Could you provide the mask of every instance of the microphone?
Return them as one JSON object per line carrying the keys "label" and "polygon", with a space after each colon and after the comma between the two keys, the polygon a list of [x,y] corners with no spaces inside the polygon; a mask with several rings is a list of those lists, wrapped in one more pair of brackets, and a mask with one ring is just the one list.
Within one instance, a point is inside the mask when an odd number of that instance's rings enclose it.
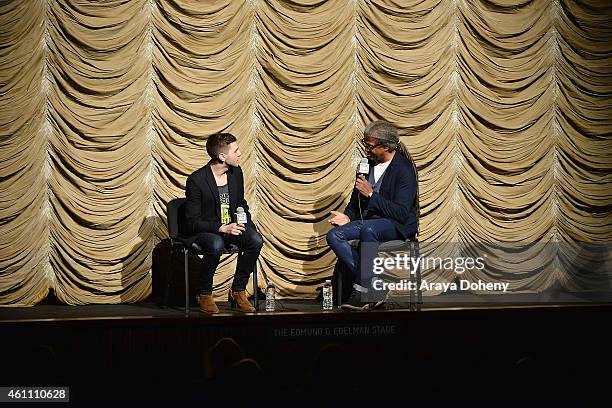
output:
{"label": "microphone", "polygon": [[360,161],[359,166],[357,171],[357,175],[362,175],[366,178],[368,177],[369,173],[369,163],[367,158],[362,158]]}
{"label": "microphone", "polygon": [[242,207],[237,207],[236,212],[237,210],[236,217],[236,222],[239,224],[246,225],[247,223],[247,214]]}

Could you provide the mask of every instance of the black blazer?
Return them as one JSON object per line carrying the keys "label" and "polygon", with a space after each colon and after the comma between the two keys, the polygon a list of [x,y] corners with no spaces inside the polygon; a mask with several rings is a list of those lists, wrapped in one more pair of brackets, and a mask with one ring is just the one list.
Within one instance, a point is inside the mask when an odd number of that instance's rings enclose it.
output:
{"label": "black blazer", "polygon": [[[390,219],[401,236],[405,239],[414,237],[418,229],[418,223],[416,211],[416,197],[418,189],[416,175],[412,163],[405,157],[397,152],[388,167],[383,178],[379,193],[374,192],[371,198],[365,198],[355,188],[344,213],[353,221],[360,219],[358,200],[361,200],[361,209],[367,209],[367,218],[385,218]],[[370,169],[374,166],[371,162]]]}
{"label": "black blazer", "polygon": [[[187,178],[186,185],[186,195],[185,214],[186,228],[189,233],[195,234],[201,232],[217,233],[221,225],[220,201],[218,188],[209,163],[194,172]],[[227,178],[230,201],[230,213],[232,217],[232,221],[235,222],[236,207],[243,207],[247,215],[248,223],[251,224],[251,217],[247,203],[244,197],[244,182],[243,173],[240,167],[230,168],[227,173]]]}

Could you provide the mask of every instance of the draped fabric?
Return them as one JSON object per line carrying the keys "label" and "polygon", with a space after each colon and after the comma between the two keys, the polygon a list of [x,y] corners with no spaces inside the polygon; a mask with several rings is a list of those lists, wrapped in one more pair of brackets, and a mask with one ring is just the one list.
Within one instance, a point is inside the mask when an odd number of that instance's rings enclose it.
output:
{"label": "draped fabric", "polygon": [[[0,305],[35,305],[52,290],[66,304],[137,302],[151,294],[152,249],[167,236],[165,208],[169,199],[184,196],[185,178],[208,160],[204,147],[207,135],[226,130],[238,136],[247,184],[247,197],[265,242],[259,262],[260,282],[271,279],[285,297],[312,297],[332,272],[335,258],[326,245],[329,211],[343,209],[353,186],[355,161],[364,154],[360,142],[365,124],[382,117],[397,126],[419,169],[422,242],[547,243],[609,243],[612,237],[612,7],[608,1],[516,0],[223,0],[215,2],[188,0],[17,0],[0,2]],[[583,290],[588,282],[571,278],[571,265],[555,254],[543,261],[526,252],[512,277],[516,291],[543,290],[558,282],[570,290]],[[214,278],[217,295],[228,291],[235,260],[225,260]],[[485,271],[470,277],[492,280]],[[451,279],[443,274],[431,279]]]}

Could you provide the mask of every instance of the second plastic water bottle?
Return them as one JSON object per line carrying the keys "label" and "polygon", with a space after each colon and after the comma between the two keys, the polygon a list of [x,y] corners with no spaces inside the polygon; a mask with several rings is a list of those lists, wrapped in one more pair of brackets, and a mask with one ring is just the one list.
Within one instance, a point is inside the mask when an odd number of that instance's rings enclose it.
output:
{"label": "second plastic water bottle", "polygon": [[331,282],[331,280],[326,280],[323,286],[323,310],[332,310],[333,308],[333,292]]}
{"label": "second plastic water bottle", "polygon": [[273,283],[269,282],[266,289],[266,310],[267,312],[271,312],[275,311],[275,287]]}

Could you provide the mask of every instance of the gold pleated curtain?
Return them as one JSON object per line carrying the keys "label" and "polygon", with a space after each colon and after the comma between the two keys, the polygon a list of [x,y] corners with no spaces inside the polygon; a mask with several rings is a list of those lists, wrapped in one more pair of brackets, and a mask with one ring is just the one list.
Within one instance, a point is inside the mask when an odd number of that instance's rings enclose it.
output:
{"label": "gold pleated curtain", "polygon": [[[421,242],[610,242],[612,238],[612,7],[609,1],[429,0],[245,0],[207,1],[135,0],[127,1],[17,0],[0,2],[0,305],[34,305],[52,289],[65,304],[139,302],[151,293],[152,249],[167,236],[166,205],[171,198],[184,196],[185,177],[208,161],[204,146],[208,134],[228,130],[239,138],[250,206],[266,242],[258,265],[262,280],[272,280],[286,297],[314,297],[323,280],[331,275],[336,258],[326,245],[328,211],[342,209],[353,186],[355,162],[362,154],[360,142],[366,123],[383,117],[398,127],[420,170]],[[561,263],[543,264],[526,260],[513,278],[515,291],[543,290],[558,282],[571,291],[584,289]],[[218,295],[228,290],[235,261],[226,259],[214,279]],[[494,279],[472,273],[471,278]]]}

